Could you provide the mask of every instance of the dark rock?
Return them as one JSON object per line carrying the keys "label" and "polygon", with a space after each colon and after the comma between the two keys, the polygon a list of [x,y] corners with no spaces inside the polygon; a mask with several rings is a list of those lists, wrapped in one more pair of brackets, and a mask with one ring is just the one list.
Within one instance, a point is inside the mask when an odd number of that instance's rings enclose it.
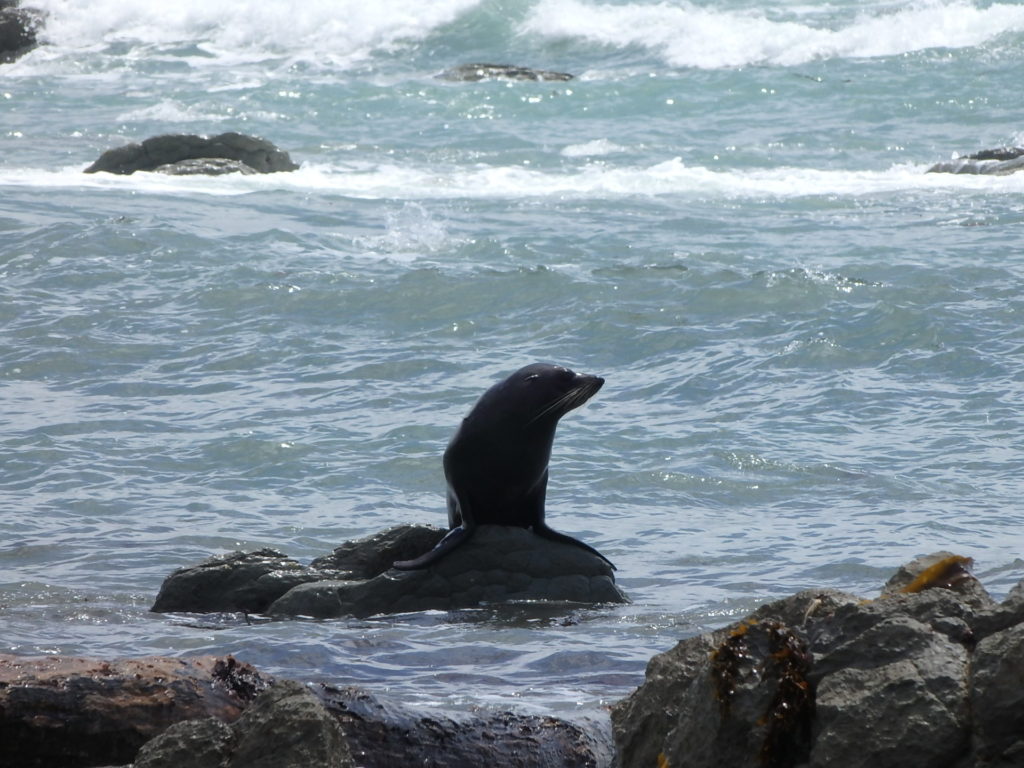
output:
{"label": "dark rock", "polygon": [[925,172],[932,173],[973,174],[992,175],[1008,175],[1024,168],[1024,147],[1006,147],[980,151],[973,154],[959,157],[952,161],[934,164]]}
{"label": "dark rock", "polygon": [[1017,625],[991,635],[979,643],[972,659],[971,692],[971,710],[973,714],[973,745],[980,765],[994,765],[1015,766],[1024,765],[1024,624]]}
{"label": "dark rock", "polygon": [[233,725],[228,726],[213,718],[178,723],[145,745],[139,752],[133,768],[346,768],[354,765],[338,721],[310,691],[296,681],[280,680],[258,696]]}
{"label": "dark rock", "polygon": [[358,687],[313,687],[331,713],[337,715],[356,763],[362,768],[388,768],[417,765],[451,768],[553,768],[567,766],[582,768],[604,768],[612,763],[612,745],[606,722],[583,721],[576,723],[551,717],[496,711],[479,711],[472,714],[446,713],[434,710],[419,711],[376,696]]}
{"label": "dark rock", "polygon": [[104,152],[97,161],[84,170],[88,174],[102,171],[125,175],[140,171],[152,171],[163,166],[172,165],[188,160],[196,160],[213,158],[237,161],[261,173],[283,172],[296,170],[299,166],[292,162],[287,152],[279,149],[270,142],[263,139],[230,132],[209,138],[188,134],[172,134],[153,137],[145,140],[139,144],[130,144]]}
{"label": "dark rock", "polygon": [[990,160],[1003,161],[1012,160],[1024,156],[1024,147],[1004,147],[1000,148],[983,150],[968,156],[968,159],[981,160]]}
{"label": "dark rock", "polygon": [[673,766],[830,766],[877,768],[916,765],[943,768],[1019,765],[1024,752],[1024,582],[999,606],[966,569],[970,560],[941,552],[902,567],[877,600],[862,600],[840,593],[805,592],[762,607],[746,620],[715,632],[682,641],[676,648],[651,660],[643,686],[612,709],[613,730],[622,768],[667,764]]}
{"label": "dark rock", "polygon": [[411,559],[433,548],[448,531],[432,526],[400,525],[359,540],[347,542],[335,549],[332,554],[314,559],[310,567],[322,571],[335,571],[349,579],[369,579],[379,575],[390,569],[396,560]]}
{"label": "dark rock", "polygon": [[978,614],[972,623],[972,629],[975,634],[976,640],[980,640],[992,634],[1019,624],[1024,624],[1024,582],[1021,582],[1012,589],[1004,602],[987,611]]}
{"label": "dark rock", "polygon": [[165,580],[151,609],[156,612],[235,612],[262,613],[276,600],[296,585],[324,577],[271,548],[250,553],[235,552],[212,557],[197,565],[177,570]]}
{"label": "dark rock", "polygon": [[817,712],[811,763],[815,765],[841,765],[856,768],[915,765],[950,766],[966,751],[969,736],[968,681],[968,649],[931,629],[928,625],[902,615],[902,608],[896,600],[886,602],[887,614],[866,631],[834,648],[814,644],[815,659],[813,671],[809,677],[815,687]]}
{"label": "dark rock", "polygon": [[133,764],[133,768],[222,768],[230,757],[235,741],[234,732],[230,726],[214,718],[181,721],[170,726],[161,734],[141,747]]}
{"label": "dark rock", "polygon": [[470,63],[453,67],[441,73],[438,77],[445,80],[470,82],[488,79],[501,79],[539,81],[568,81],[575,77],[571,74],[505,64]]}
{"label": "dark rock", "polygon": [[133,764],[135,768],[340,768],[357,764],[363,768],[392,768],[396,766],[444,766],[448,768],[551,768],[566,766],[608,768],[613,758],[607,723],[585,720],[575,723],[551,717],[492,710],[448,714],[429,707],[421,711],[383,699],[357,687],[307,686],[284,680],[274,681],[232,658],[183,660],[160,658],[108,662],[80,659],[25,659],[0,656],[0,768],[71,768]]}
{"label": "dark rock", "polygon": [[0,763],[0,768],[24,768],[28,766],[91,766],[129,763],[143,744],[178,721],[212,716],[227,723],[236,719],[245,707],[269,682],[254,669],[229,657],[222,658],[204,657],[188,659],[150,658],[105,662],[91,659],[59,658],[35,659],[0,655]]}
{"label": "dark rock", "polygon": [[0,63],[10,63],[37,46],[37,34],[43,24],[44,15],[41,11],[31,8],[19,7],[17,0],[0,0]]}
{"label": "dark rock", "polygon": [[158,612],[240,612],[323,618],[466,608],[482,604],[534,600],[588,603],[619,603],[629,601],[615,583],[611,568],[603,559],[583,549],[536,536],[524,528],[481,525],[470,540],[431,568],[400,572],[390,567],[393,560],[413,558],[432,548],[446,531],[430,526],[399,526],[337,548],[331,555],[317,559],[307,568],[271,549],[215,556],[197,565],[175,571],[164,582],[151,610]]}
{"label": "dark rock", "polygon": [[762,607],[748,619],[721,630],[684,640],[671,650],[650,659],[642,687],[612,708],[613,732],[622,767],[657,765],[661,754],[669,765],[704,766],[786,765],[785,760],[807,754],[814,703],[806,678],[812,664],[806,648],[805,625],[831,615],[840,607],[859,601],[856,597],[835,591],[806,591]]}
{"label": "dark rock", "polygon": [[269,606],[266,613],[279,616],[309,616],[325,618],[349,615],[363,617],[377,614],[467,608],[482,604],[534,600],[588,603],[620,603],[629,601],[615,583],[611,567],[602,558],[578,547],[542,538],[521,527],[479,526],[471,539],[431,567],[412,571],[389,570],[370,579],[361,581],[327,580],[298,585]]}

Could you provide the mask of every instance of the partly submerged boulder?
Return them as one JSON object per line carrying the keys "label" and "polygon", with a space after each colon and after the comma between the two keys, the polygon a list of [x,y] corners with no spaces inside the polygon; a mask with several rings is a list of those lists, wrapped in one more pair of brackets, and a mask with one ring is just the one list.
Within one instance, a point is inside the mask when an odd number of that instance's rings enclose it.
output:
{"label": "partly submerged boulder", "polygon": [[450,610],[488,604],[524,601],[545,601],[587,603],[620,603],[629,601],[615,583],[611,566],[601,558],[579,547],[542,538],[528,530],[516,527],[487,525],[479,527],[469,540],[428,568],[407,571],[389,570],[364,581],[326,580],[297,585],[268,607],[268,614],[281,616],[310,616],[325,618],[348,615],[357,616],[430,610]]}
{"label": "partly submerged boulder", "polygon": [[650,661],[643,686],[612,709],[613,729],[622,768],[657,765],[702,768],[706,766],[831,766],[878,768],[917,765],[935,768],[959,768],[1020,764],[1024,745],[1024,582],[1000,605],[966,571],[967,559],[940,552],[903,567],[876,601],[832,591],[807,591],[764,606],[746,619],[721,630],[687,639]]}
{"label": "partly submerged boulder", "polygon": [[938,163],[930,167],[926,172],[931,173],[973,174],[992,175],[1008,175],[1024,169],[1024,147],[1005,147],[985,150],[972,154],[958,157],[951,161]]}
{"label": "partly submerged boulder", "polygon": [[[210,173],[217,174],[243,170],[236,164],[241,164],[254,172],[263,173],[295,171],[299,166],[293,162],[287,152],[279,149],[268,140],[232,132],[227,132],[210,138],[189,134],[170,134],[158,136],[106,151],[91,165],[85,169],[86,173],[106,172],[125,175],[140,171],[160,171],[164,173]],[[204,161],[217,160],[224,162],[189,164],[188,161]]]}
{"label": "partly submerged boulder", "polygon": [[251,553],[235,552],[214,556],[194,566],[178,569],[165,579],[151,609],[156,612],[231,612],[262,613],[272,603],[294,586],[323,577],[273,549],[266,548]]}
{"label": "partly submerged boulder", "polygon": [[575,78],[572,74],[554,71],[538,69],[507,64],[469,63],[450,68],[437,76],[441,79],[455,81],[472,82],[490,79],[525,80],[530,81],[567,81]]}
{"label": "partly submerged boulder", "polygon": [[41,11],[28,7],[19,7],[18,0],[0,0],[0,63],[10,63],[36,47],[38,43],[37,34],[43,23],[44,15]]}
{"label": "partly submerged boulder", "polygon": [[190,612],[237,611],[269,614],[280,617],[305,616],[323,618],[466,608],[487,604],[526,601],[597,603],[621,603],[629,600],[615,583],[610,564],[583,548],[539,537],[525,528],[481,525],[470,539],[431,567],[401,572],[390,567],[394,561],[414,558],[433,547],[446,531],[428,526],[399,526],[358,541],[345,544],[306,567],[269,548],[250,553],[237,552],[214,557],[194,566],[177,570],[166,579],[151,610]]}

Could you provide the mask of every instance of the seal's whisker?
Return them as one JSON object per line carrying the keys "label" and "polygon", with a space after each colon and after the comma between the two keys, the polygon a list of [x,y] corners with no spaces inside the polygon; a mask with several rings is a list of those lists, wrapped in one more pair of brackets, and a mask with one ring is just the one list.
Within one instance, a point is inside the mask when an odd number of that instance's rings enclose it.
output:
{"label": "seal's whisker", "polygon": [[[576,406],[580,394],[586,388],[582,387],[578,387],[575,389],[571,390],[553,401],[527,422],[527,424],[531,424],[544,417],[556,411],[564,413]],[[561,407],[569,403],[573,403],[568,407]],[[584,400],[579,400],[580,405]]]}

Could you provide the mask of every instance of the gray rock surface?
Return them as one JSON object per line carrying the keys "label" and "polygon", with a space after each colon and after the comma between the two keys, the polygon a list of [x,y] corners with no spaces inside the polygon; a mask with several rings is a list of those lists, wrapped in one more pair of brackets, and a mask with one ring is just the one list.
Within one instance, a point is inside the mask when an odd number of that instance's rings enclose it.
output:
{"label": "gray rock surface", "polygon": [[573,79],[573,74],[505,64],[477,63],[469,63],[450,68],[437,76],[442,79],[453,81],[473,82],[488,79],[498,79],[540,81],[567,81]]}
{"label": "gray rock surface", "polygon": [[[169,134],[149,138],[140,143],[133,143],[106,151],[91,165],[85,169],[86,173],[106,172],[125,175],[140,171],[153,171],[164,166],[176,166],[183,161],[213,159],[236,161],[260,173],[286,172],[296,170],[299,166],[291,161],[290,155],[267,140],[231,132],[208,138],[191,134]],[[219,173],[224,172],[225,164],[215,164],[204,167]],[[204,165],[184,166],[187,172],[199,172]]]}
{"label": "gray rock surface", "polygon": [[612,709],[613,730],[622,768],[657,765],[661,759],[671,766],[778,766],[977,768],[1024,763],[1024,665],[1024,582],[998,605],[966,570],[969,561],[943,552],[904,565],[876,600],[863,600],[843,593],[807,591],[762,607],[745,620],[718,631],[688,639],[650,661],[643,686]]}
{"label": "gray rock surface", "polygon": [[324,577],[273,549],[263,549],[251,553],[235,552],[212,557],[194,566],[178,569],[164,581],[151,610],[157,612],[235,612],[262,613],[278,598],[296,585]]}
{"label": "gray rock surface", "polygon": [[480,526],[471,539],[431,567],[412,571],[389,570],[370,579],[359,581],[328,580],[299,585],[274,602],[266,611],[271,615],[327,617],[350,615],[360,617],[378,614],[466,608],[482,604],[532,600],[589,603],[620,603],[629,601],[616,584],[610,566],[600,558],[578,547],[541,538],[526,529],[500,526]]}
{"label": "gray rock surface", "polygon": [[179,722],[142,747],[134,762],[134,768],[348,768],[355,765],[338,721],[306,687],[295,681],[279,680],[258,696],[237,721],[229,726],[214,718]]}
{"label": "gray rock surface", "polygon": [[30,7],[20,7],[17,0],[0,0],[0,63],[10,63],[36,47],[38,43],[37,34],[43,24],[44,16],[42,12]]}
{"label": "gray rock surface", "polygon": [[[676,647],[649,660],[643,686],[613,707],[611,720],[622,767],[659,765],[659,755],[664,755],[670,766],[730,766],[761,765],[761,747],[767,734],[769,705],[780,692],[798,694],[807,670],[787,678],[782,667],[769,657],[797,639],[794,653],[789,654],[799,668],[806,652],[798,632],[784,628],[801,626],[860,599],[837,591],[806,591],[761,607],[748,618],[726,628],[683,640]],[[794,748],[805,753],[807,745],[797,743]]]}
{"label": "gray rock surface", "polygon": [[959,157],[951,161],[934,164],[925,172],[932,173],[973,174],[990,175],[1008,175],[1024,169],[1024,147],[1005,147],[995,149],[985,150],[972,154]]}
{"label": "gray rock surface", "polygon": [[177,570],[165,580],[151,610],[159,612],[197,612],[238,611],[283,617],[302,616],[324,618],[466,608],[484,604],[529,601],[589,603],[621,603],[629,600],[615,583],[611,567],[601,558],[578,547],[542,538],[523,528],[481,525],[471,539],[430,568],[401,572],[390,567],[393,560],[412,558],[430,549],[446,532],[442,529],[425,526],[399,526],[358,541],[349,542],[306,567],[270,548],[251,553],[237,552],[214,557],[194,566]]}
{"label": "gray rock surface", "polygon": [[415,708],[377,696],[361,687],[338,687],[322,685],[313,688],[330,712],[338,718],[356,764],[363,768],[394,768],[398,766],[435,766],[446,768],[606,768],[612,764],[613,749],[607,720],[583,719],[574,722],[560,717],[524,714],[481,708],[471,713],[448,712],[432,708]]}
{"label": "gray rock surface", "polygon": [[348,579],[370,579],[390,569],[395,561],[411,559],[433,548],[447,532],[447,529],[431,526],[399,525],[360,540],[347,542],[336,548],[332,554],[314,559],[309,566],[320,571],[337,573]]}
{"label": "gray rock surface", "polygon": [[974,713],[972,736],[978,765],[1024,766],[1024,622],[986,637],[979,642],[973,656],[971,684],[970,710]]}
{"label": "gray rock surface", "polygon": [[234,732],[230,726],[214,718],[181,721],[172,725],[161,734],[142,746],[135,758],[132,768],[222,768],[230,758],[235,739]]}

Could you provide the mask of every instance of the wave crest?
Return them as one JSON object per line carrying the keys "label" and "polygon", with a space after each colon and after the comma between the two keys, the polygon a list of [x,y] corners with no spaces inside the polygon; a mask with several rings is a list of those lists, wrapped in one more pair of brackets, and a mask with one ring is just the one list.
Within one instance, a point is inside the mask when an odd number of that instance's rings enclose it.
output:
{"label": "wave crest", "polygon": [[964,0],[923,2],[892,12],[860,13],[850,24],[836,29],[819,28],[797,18],[786,21],[771,20],[762,11],[727,11],[703,8],[688,2],[673,5],[666,2],[616,5],[591,3],[584,0],[541,0],[523,24],[523,31],[551,38],[571,38],[614,47],[642,46],[656,52],[670,66],[713,69],[757,64],[794,65],[817,59],[885,57],[933,48],[959,48],[979,46],[1004,33],[1024,30],[1024,6],[996,3],[982,8]]}

